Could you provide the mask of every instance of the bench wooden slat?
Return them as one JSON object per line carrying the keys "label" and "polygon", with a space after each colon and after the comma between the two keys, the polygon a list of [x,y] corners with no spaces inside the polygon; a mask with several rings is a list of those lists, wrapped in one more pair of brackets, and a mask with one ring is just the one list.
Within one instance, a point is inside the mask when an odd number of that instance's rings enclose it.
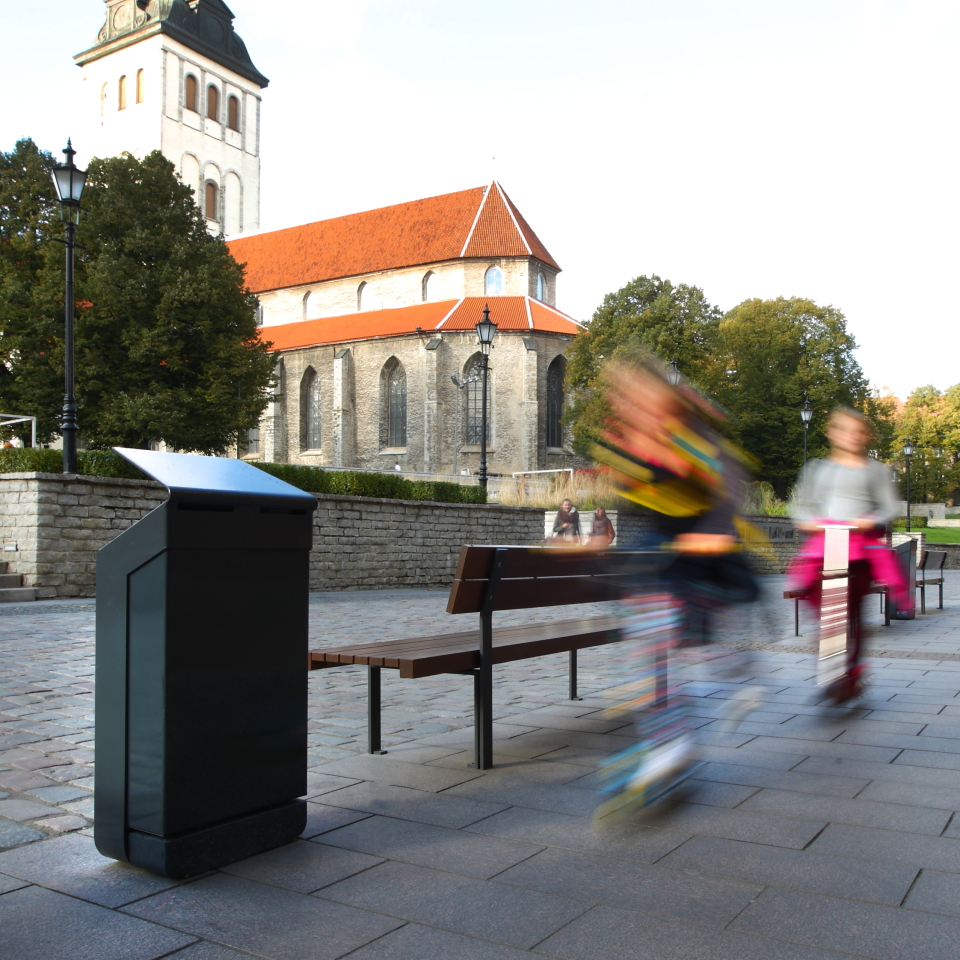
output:
{"label": "bench wooden slat", "polygon": [[[311,651],[310,659],[312,668],[319,668],[353,664],[399,669],[401,678],[413,679],[445,673],[472,670],[479,666],[479,630],[422,639],[415,648],[403,641],[385,641],[381,643]],[[614,642],[619,639],[619,619],[613,615],[515,626],[495,630],[493,637],[493,663],[503,663]]]}
{"label": "bench wooden slat", "polygon": [[[596,576],[592,577],[562,577],[501,580],[493,608],[496,611],[503,611],[580,603],[606,602],[619,598],[625,578],[621,576]],[[480,611],[486,588],[486,581],[458,580],[453,583],[446,611],[450,614],[476,613]]]}

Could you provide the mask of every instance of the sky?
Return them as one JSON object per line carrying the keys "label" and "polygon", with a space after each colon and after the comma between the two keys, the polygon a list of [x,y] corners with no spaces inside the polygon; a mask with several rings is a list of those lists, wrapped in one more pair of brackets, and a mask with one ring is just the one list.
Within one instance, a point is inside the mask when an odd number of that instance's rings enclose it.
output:
{"label": "sky", "polygon": [[[802,296],[844,312],[867,379],[902,396],[928,382],[942,389],[959,381],[960,307],[950,293],[958,259],[958,104],[960,4],[953,0],[537,0],[227,0],[254,63],[272,81],[263,93],[261,228],[273,229],[499,181],[562,267],[556,305],[578,319],[588,319],[606,295],[643,273],[701,287],[709,301],[726,310],[747,299]],[[79,128],[75,99],[81,75],[71,56],[93,44],[102,21],[102,0],[0,0],[0,29],[5,37],[4,108],[0,115],[0,150],[27,135],[54,152]]]}

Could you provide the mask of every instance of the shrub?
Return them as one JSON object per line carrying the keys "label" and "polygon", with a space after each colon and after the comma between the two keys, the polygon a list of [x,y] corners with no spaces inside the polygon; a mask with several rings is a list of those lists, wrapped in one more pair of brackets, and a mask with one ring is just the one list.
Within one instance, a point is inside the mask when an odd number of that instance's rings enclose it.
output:
{"label": "shrub", "polygon": [[[253,462],[253,466],[309,493],[422,501],[474,504],[486,503],[486,491],[478,486],[464,486],[456,483],[437,481],[409,481],[398,475],[352,471],[326,471],[319,468],[292,464]],[[62,473],[62,451],[56,450],[26,448],[0,449],[0,473],[25,472]],[[146,475],[112,450],[78,451],[78,474],[93,476],[142,480]]]}
{"label": "shrub", "polygon": [[[911,530],[924,529],[928,527],[928,518],[924,516],[910,516]],[[894,529],[901,530],[905,530],[906,524],[906,516],[901,516],[894,521],[893,525]]]}
{"label": "shrub", "polygon": [[[0,473],[29,472],[62,473],[62,451],[38,448],[7,448],[0,451]],[[82,475],[140,480],[147,479],[144,473],[114,452],[109,450],[95,450],[91,451],[79,451],[77,455],[77,472]]]}
{"label": "shrub", "polygon": [[437,481],[410,481],[396,474],[374,473],[355,471],[326,471],[319,468],[298,465],[255,462],[254,466],[298,488],[311,493],[421,501],[478,504],[486,503],[486,490],[477,486],[464,486],[456,483]]}

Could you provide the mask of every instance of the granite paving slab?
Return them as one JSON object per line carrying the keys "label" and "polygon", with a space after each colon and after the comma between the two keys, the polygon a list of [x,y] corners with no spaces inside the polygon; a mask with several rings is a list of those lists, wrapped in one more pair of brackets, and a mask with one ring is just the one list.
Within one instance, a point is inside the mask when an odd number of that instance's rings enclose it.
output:
{"label": "granite paving slab", "polygon": [[219,873],[153,896],[124,908],[125,913],[163,924],[167,927],[273,960],[334,960],[400,926],[400,921],[383,916],[265,884]]}

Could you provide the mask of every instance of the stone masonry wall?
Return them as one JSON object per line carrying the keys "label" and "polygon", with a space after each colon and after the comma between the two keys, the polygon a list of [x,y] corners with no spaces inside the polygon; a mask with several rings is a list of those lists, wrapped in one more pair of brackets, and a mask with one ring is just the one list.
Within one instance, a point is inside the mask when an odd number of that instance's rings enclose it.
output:
{"label": "stone masonry wall", "polygon": [[[326,590],[450,584],[462,543],[527,544],[541,542],[544,510],[493,505],[459,505],[320,495],[314,522],[314,545],[311,560],[311,589]],[[0,559],[7,561],[9,572],[23,575],[24,586],[36,587],[38,598],[94,596],[97,550],[167,499],[165,488],[155,482],[36,473],[0,474]]]}
{"label": "stone masonry wall", "polygon": [[93,596],[95,591],[96,551],[167,499],[165,487],[155,482],[39,473],[0,474],[0,539],[3,545],[2,559],[7,561],[9,572],[22,574],[24,586],[36,587],[38,598]]}

